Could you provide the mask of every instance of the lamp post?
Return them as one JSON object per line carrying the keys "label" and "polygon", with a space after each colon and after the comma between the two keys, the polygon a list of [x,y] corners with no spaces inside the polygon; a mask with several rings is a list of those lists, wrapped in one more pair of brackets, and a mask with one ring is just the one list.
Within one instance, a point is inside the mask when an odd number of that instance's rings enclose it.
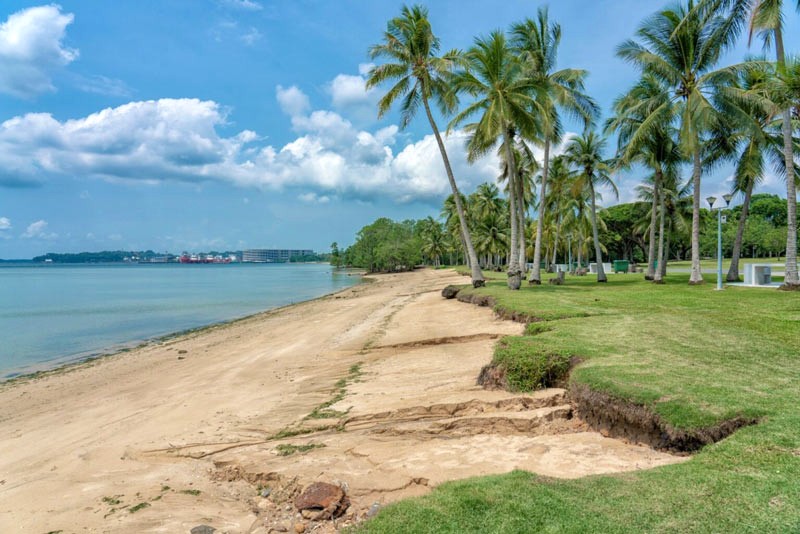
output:
{"label": "lamp post", "polygon": [[[732,198],[732,194],[726,194],[722,196],[726,203],[724,208],[721,206],[716,209],[718,217],[717,240],[717,285],[716,290],[723,290],[722,277],[722,231],[721,227],[722,221],[722,210],[728,207]],[[711,210],[714,211],[714,204],[717,200],[715,196],[711,196],[706,199]]]}

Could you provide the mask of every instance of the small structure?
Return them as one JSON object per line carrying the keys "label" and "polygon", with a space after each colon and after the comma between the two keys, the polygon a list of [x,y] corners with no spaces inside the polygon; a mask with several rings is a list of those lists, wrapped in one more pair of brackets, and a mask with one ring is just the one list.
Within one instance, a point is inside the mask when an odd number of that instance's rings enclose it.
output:
{"label": "small structure", "polygon": [[772,270],[773,264],[762,264],[750,263],[744,265],[744,285],[757,286],[772,286]]}
{"label": "small structure", "polygon": [[[612,265],[613,264],[604,262],[603,267],[604,273],[608,274],[612,272]],[[597,272],[597,263],[589,263],[589,273],[594,274],[598,273]]]}

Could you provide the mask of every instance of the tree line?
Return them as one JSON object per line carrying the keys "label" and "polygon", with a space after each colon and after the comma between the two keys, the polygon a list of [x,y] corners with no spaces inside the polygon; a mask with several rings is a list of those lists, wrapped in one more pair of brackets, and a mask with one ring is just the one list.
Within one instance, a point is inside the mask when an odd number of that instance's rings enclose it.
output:
{"label": "tree line", "polygon": [[[647,204],[643,238],[648,278],[661,283],[666,258],[678,248],[680,232],[687,232],[692,269],[689,284],[704,283],[699,261],[708,244],[701,239],[705,211],[700,193],[703,175],[725,161],[735,165],[734,193],[744,196],[730,248],[734,258],[730,277],[738,278],[738,256],[744,252],[747,221],[754,191],[770,169],[785,179],[787,191],[785,233],[771,233],[769,250],[783,249],[786,256],[785,286],[798,289],[796,194],[798,170],[794,157],[800,105],[800,62],[784,52],[783,1],[690,0],[656,12],[640,24],[633,37],[618,45],[617,56],[638,68],[641,78],[615,100],[610,118],[598,126],[599,107],[585,90],[586,70],[559,68],[557,58],[563,30],[542,7],[534,17],[477,38],[467,51],[452,49],[443,52],[423,6],[408,6],[388,22],[381,41],[370,49],[371,58],[386,61],[369,71],[367,87],[389,86],[379,102],[379,117],[398,104],[402,129],[422,110],[436,139],[451,189],[445,227],[463,251],[475,287],[485,284],[481,268],[502,266],[507,270],[509,288],[518,290],[529,266],[528,283],[541,284],[541,270],[566,252],[598,261],[598,282],[607,280],[601,264],[613,237],[598,210],[599,188],[616,193],[613,175],[624,170],[645,168],[648,174],[636,192]],[[470,163],[495,151],[502,163],[497,177],[505,195],[504,209],[471,208],[459,190],[433,109],[448,120],[447,129],[461,128],[468,134],[467,151]],[[756,56],[734,65],[719,66],[722,55],[733,46],[745,28],[775,48],[775,61]],[[570,117],[582,123],[585,131],[564,140],[563,118]],[[491,203],[493,183],[476,192]],[[609,137],[617,138],[613,157],[605,157]],[[470,210],[485,209],[479,223],[470,220]],[[785,235],[783,248],[775,244]]]}

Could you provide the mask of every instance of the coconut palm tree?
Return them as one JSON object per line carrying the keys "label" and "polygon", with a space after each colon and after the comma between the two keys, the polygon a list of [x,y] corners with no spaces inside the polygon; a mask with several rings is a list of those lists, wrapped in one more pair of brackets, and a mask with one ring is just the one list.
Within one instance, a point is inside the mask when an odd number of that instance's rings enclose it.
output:
{"label": "coconut palm tree", "polygon": [[519,255],[520,234],[525,230],[519,226],[519,179],[516,159],[512,148],[518,132],[525,136],[534,136],[538,128],[537,122],[529,111],[535,104],[531,95],[531,81],[522,76],[521,64],[508,46],[504,34],[497,30],[488,36],[476,39],[474,46],[463,55],[466,68],[454,74],[452,85],[454,91],[467,93],[475,100],[455,116],[448,127],[452,129],[480,113],[479,121],[465,125],[465,129],[469,134],[467,146],[469,162],[473,162],[490,152],[499,143],[505,144],[505,160],[509,169],[509,206],[511,217],[511,248],[508,269],[508,287],[514,291],[520,288],[522,271]]}
{"label": "coconut palm tree", "polygon": [[[627,168],[637,163],[653,170],[654,174],[648,197],[651,203],[648,248],[648,266],[644,278],[653,281],[656,277],[656,230],[660,201],[660,189],[665,166],[679,164],[681,157],[677,140],[677,132],[673,125],[676,106],[671,106],[669,88],[657,78],[649,74],[644,74],[640,80],[627,92],[615,100],[613,108],[615,114],[606,123],[606,132],[616,131],[618,135],[617,162],[620,168]],[[673,120],[664,120],[658,127],[652,128],[648,135],[636,136],[638,130],[653,111],[663,105],[665,117],[672,114]]]}
{"label": "coconut palm tree", "polygon": [[[511,42],[524,63],[527,77],[535,83],[536,91],[536,105],[530,110],[536,113],[540,125],[543,148],[544,149],[539,199],[544,199],[546,194],[550,162],[550,152],[553,145],[559,143],[562,135],[562,126],[559,114],[559,110],[584,121],[588,128],[599,111],[597,104],[584,91],[584,82],[588,72],[578,69],[566,69],[556,70],[558,51],[561,38],[561,28],[559,24],[549,22],[548,9],[543,7],[538,10],[536,19],[527,19],[520,23],[514,24],[511,29]],[[538,225],[534,246],[533,267],[529,279],[530,284],[541,284],[540,266],[542,246],[542,225]],[[538,217],[540,221],[544,219],[545,204],[540,201]]]}
{"label": "coconut palm tree", "polygon": [[554,243],[550,265],[558,264],[557,257],[565,214],[570,205],[568,191],[574,178],[574,174],[570,168],[567,159],[563,156],[557,156],[551,161],[549,181],[546,203],[547,201],[547,212],[551,213],[555,223]]}
{"label": "coconut palm tree", "polygon": [[[800,11],[800,0],[789,1],[775,0],[700,0],[695,10],[709,17],[721,10],[726,10],[730,21],[725,37],[730,40],[735,39],[747,25],[749,30],[749,41],[756,34],[761,37],[766,49],[774,43],[776,55],[778,73],[787,81],[791,79],[792,66],[788,64],[783,41],[784,6],[793,4]],[[795,180],[787,178],[787,230],[786,263],[784,284],[786,288],[799,289],[800,285],[797,262],[797,221],[796,217],[797,191]],[[783,103],[779,101],[783,142],[784,167],[788,169],[793,168],[794,160],[792,117],[792,110],[797,104],[799,91],[795,90]]]}
{"label": "coconut palm tree", "polygon": [[703,147],[709,130],[719,128],[723,118],[712,104],[711,98],[720,87],[730,83],[741,66],[715,70],[720,56],[730,42],[728,36],[731,21],[716,14],[703,15],[695,10],[691,0],[688,5],[665,9],[646,19],[637,31],[638,40],[627,40],[618,47],[617,55],[664,83],[670,90],[671,98],[655,109],[643,122],[630,141],[637,142],[638,138],[648,136],[656,129],[673,119],[673,106],[678,105],[680,146],[692,162],[693,210],[691,247],[692,267],[689,284],[702,284],[703,280],[700,264],[700,208]]}
{"label": "coconut palm tree", "polygon": [[[536,196],[534,190],[534,178],[539,169],[539,165],[528,142],[519,135],[515,140],[512,152],[516,165],[518,179],[516,195],[518,200],[517,205],[518,228],[527,228],[526,219],[530,208],[534,205]],[[510,179],[510,168],[504,156],[506,148],[504,143],[501,143],[498,149],[498,155],[501,161],[501,174],[497,177],[498,183],[506,183],[505,192],[509,193]],[[519,255],[521,267],[524,274],[527,261],[527,239],[525,231],[518,234],[520,250]]]}
{"label": "coconut palm tree", "polygon": [[446,235],[440,223],[429,216],[420,222],[421,251],[431,262],[434,267],[439,267],[441,264],[441,258],[446,252]]}
{"label": "coconut palm tree", "polygon": [[568,142],[565,151],[565,157],[570,164],[578,168],[572,187],[577,190],[587,190],[590,203],[593,240],[597,265],[597,282],[608,282],[603,266],[602,248],[599,238],[596,203],[598,187],[608,187],[618,198],[619,194],[616,186],[610,176],[611,164],[602,156],[606,146],[606,140],[591,130],[580,136],[572,136]]}
{"label": "coconut palm tree", "polygon": [[416,5],[411,7],[403,6],[400,16],[389,21],[381,43],[371,47],[369,53],[371,58],[386,58],[389,62],[375,67],[369,72],[366,83],[368,89],[389,81],[396,82],[379,101],[379,117],[384,115],[398,99],[402,99],[400,127],[405,128],[416,114],[421,104],[434,134],[454,197],[461,232],[470,265],[473,287],[479,287],[485,284],[471,239],[465,212],[443,141],[431,110],[431,101],[437,104],[442,114],[449,114],[455,107],[455,101],[446,79],[459,61],[460,53],[456,50],[450,50],[439,57],[440,41],[432,32],[426,8]]}
{"label": "coconut palm tree", "polygon": [[[774,78],[774,67],[762,63],[759,68],[751,69],[740,74],[738,84],[722,91],[720,100],[725,113],[736,121],[737,127],[735,137],[736,143],[743,146],[739,152],[735,168],[733,194],[741,193],[744,197],[733,248],[731,264],[726,277],[727,281],[739,281],[738,269],[744,231],[754,187],[764,180],[765,166],[769,163],[778,175],[787,176],[783,151],[784,147],[780,121],[774,121],[770,115],[769,106],[765,107],[762,99],[751,98],[752,93],[767,83],[771,85]],[[797,138],[793,138],[793,149],[796,149]]]}

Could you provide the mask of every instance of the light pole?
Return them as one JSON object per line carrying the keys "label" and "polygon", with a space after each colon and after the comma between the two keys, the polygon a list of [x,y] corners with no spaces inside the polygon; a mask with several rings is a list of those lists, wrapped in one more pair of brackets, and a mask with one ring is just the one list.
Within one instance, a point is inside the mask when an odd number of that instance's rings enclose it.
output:
{"label": "light pole", "polygon": [[[722,221],[722,210],[728,207],[732,198],[732,194],[726,194],[722,196],[727,205],[716,209],[718,215],[717,242],[717,285],[716,290],[723,290],[722,277],[722,231],[721,227]],[[713,206],[717,199],[713,196],[711,196],[706,199],[712,212],[715,210]]]}

